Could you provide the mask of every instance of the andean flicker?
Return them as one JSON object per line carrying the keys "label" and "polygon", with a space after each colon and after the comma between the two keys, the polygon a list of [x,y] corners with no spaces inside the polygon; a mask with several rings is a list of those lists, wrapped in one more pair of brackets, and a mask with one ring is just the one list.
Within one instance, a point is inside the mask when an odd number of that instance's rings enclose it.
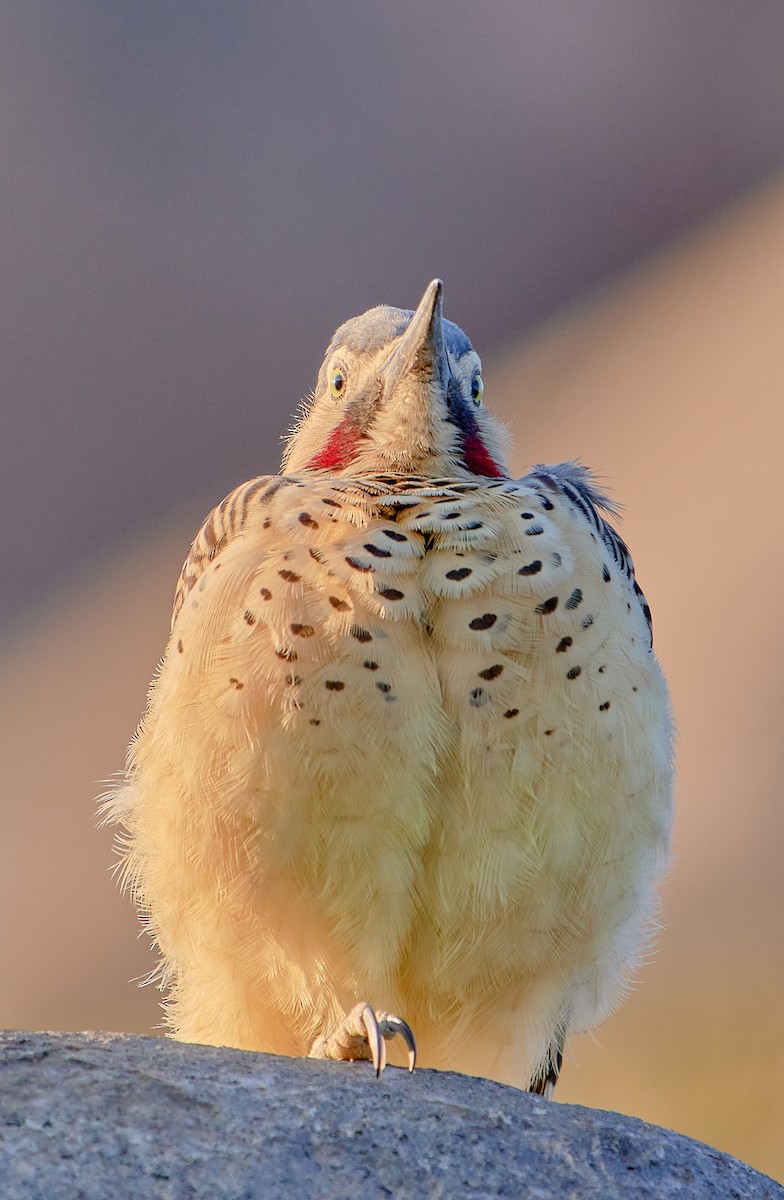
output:
{"label": "andean flicker", "polygon": [[651,616],[623,541],[601,513],[612,508],[581,465],[538,466],[520,480],[511,478],[504,462],[505,432],[484,407],[481,363],[464,332],[442,317],[442,285],[433,281],[415,312],[380,306],[344,324],[332,338],[312,396],[287,444],[282,473],[238,486],[206,519],[181,572],[168,648],[129,756],[125,781],[107,803],[108,818],[121,826],[122,870],[159,952],[170,1029],[183,1040],[289,1054],[385,1061],[385,1040],[398,1034],[423,1065],[483,1075],[550,1095],[558,1075],[566,1033],[595,1027],[617,1003],[647,943],[671,827],[672,735],[666,684],[651,645]]}

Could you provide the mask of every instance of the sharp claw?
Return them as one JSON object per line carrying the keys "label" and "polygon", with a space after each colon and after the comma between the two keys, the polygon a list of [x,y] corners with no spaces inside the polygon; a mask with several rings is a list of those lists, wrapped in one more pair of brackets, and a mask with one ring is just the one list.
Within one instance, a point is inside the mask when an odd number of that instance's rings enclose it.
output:
{"label": "sharp claw", "polygon": [[375,1013],[370,1005],[366,1004],[363,1008],[361,1014],[361,1021],[364,1028],[371,1054],[372,1062],[378,1078],[386,1064],[386,1051],[384,1042]]}
{"label": "sharp claw", "polygon": [[390,1031],[391,1035],[399,1035],[405,1044],[408,1052],[408,1067],[409,1073],[413,1073],[416,1064],[417,1054],[416,1041],[411,1027],[401,1018],[387,1014],[383,1014],[383,1023],[386,1031]]}
{"label": "sharp claw", "polygon": [[406,1022],[401,1020],[399,1033],[406,1045],[408,1052],[408,1067],[409,1073],[413,1073],[416,1065],[417,1055],[417,1050],[415,1038],[413,1032]]}

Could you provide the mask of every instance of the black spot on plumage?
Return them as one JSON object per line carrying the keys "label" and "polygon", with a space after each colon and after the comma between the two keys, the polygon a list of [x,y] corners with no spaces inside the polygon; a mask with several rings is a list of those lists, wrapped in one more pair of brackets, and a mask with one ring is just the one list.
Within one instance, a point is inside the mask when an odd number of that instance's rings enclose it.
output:
{"label": "black spot on plumage", "polygon": [[279,576],[287,582],[292,583],[298,582],[302,579],[300,575],[288,569],[283,569],[278,572]]}
{"label": "black spot on plumage", "polygon": [[604,712],[608,710],[610,706],[610,700],[599,705],[599,711]]}
{"label": "black spot on plumage", "polygon": [[338,611],[344,612],[351,610],[352,606],[351,604],[342,598],[331,595],[330,594],[329,599],[330,604]]}
{"label": "black spot on plumage", "polygon": [[315,548],[309,548],[309,554],[311,558],[320,563],[324,563],[324,557],[323,552]]}
{"label": "black spot on plumage", "polygon": [[308,512],[301,512],[298,518],[299,522],[305,526],[317,529],[318,527],[318,523]]}
{"label": "black spot on plumage", "polygon": [[313,636],[315,631],[313,626],[307,624],[293,623],[290,627],[292,633],[296,636],[307,638]]}
{"label": "black spot on plumage", "polygon": [[319,726],[321,722],[320,719],[312,718],[308,721],[311,726]]}
{"label": "black spot on plumage", "polygon": [[337,680],[325,680],[325,689],[332,691],[342,691],[345,687],[345,682]]}
{"label": "black spot on plumage", "polygon": [[451,570],[446,572],[446,578],[455,581],[460,581],[468,577],[473,573],[471,568],[465,567]]}
{"label": "black spot on plumage", "polygon": [[300,676],[296,675],[288,674],[285,677],[285,681],[287,685],[295,686],[301,684],[302,681]]}
{"label": "black spot on plumage", "polygon": [[566,677],[571,680],[576,679],[581,673],[581,666],[574,666],[566,673]]}
{"label": "black spot on plumage", "polygon": [[373,640],[372,634],[365,629],[356,625],[351,625],[350,632],[355,639],[361,643],[366,643]]}
{"label": "black spot on plumage", "polygon": [[346,556],[345,560],[347,564],[356,570],[367,573],[373,570],[372,565],[368,563],[364,563],[350,556]]}
{"label": "black spot on plumage", "polygon": [[564,652],[573,644],[573,640],[570,636],[566,636],[561,639],[556,648],[556,652]]}
{"label": "black spot on plumage", "polygon": [[546,729],[544,732],[545,736],[550,736],[554,733],[554,729]]}
{"label": "black spot on plumage", "polygon": [[457,518],[461,515],[459,511],[454,511],[443,515],[443,520],[452,520]]}
{"label": "black spot on plumage", "polygon": [[604,582],[609,582],[611,578],[609,569],[606,564],[603,564],[602,571],[602,577]]}
{"label": "black spot on plumage", "polygon": [[534,524],[536,525],[531,526],[525,530],[526,536],[536,536],[540,535],[544,533],[544,527],[539,524]]}
{"label": "black spot on plumage", "polygon": [[474,707],[482,707],[487,701],[487,696],[484,690],[480,688],[475,688],[470,693],[470,704]]}
{"label": "black spot on plumage", "polygon": [[184,648],[182,639],[179,639],[177,643],[177,649],[178,653],[182,654],[184,652]]}
{"label": "black spot on plumage", "polygon": [[579,587],[574,589],[565,603],[565,608],[569,610],[574,610],[582,603],[583,597],[582,591]]}
{"label": "black spot on plumage", "polygon": [[270,601],[272,598],[272,592],[265,587],[261,587],[259,593],[264,601]]}
{"label": "black spot on plumage", "polygon": [[535,611],[540,614],[545,615],[552,613],[557,608],[559,601],[557,595],[549,598],[537,605]]}
{"label": "black spot on plumage", "polygon": [[497,619],[497,614],[493,613],[486,613],[469,621],[469,627],[473,630],[484,630],[488,629],[494,625]]}
{"label": "black spot on plumage", "polygon": [[322,498],[322,503],[329,506],[336,508],[341,508],[342,506],[339,502],[333,499],[328,497]]}
{"label": "black spot on plumage", "polygon": [[642,596],[642,589],[635,579],[633,582],[633,589],[636,595]]}
{"label": "black spot on plumage", "polygon": [[285,647],[276,650],[275,653],[279,659],[290,662],[297,661],[298,657],[297,653],[293,650]]}
{"label": "black spot on plumage", "polygon": [[534,520],[534,514],[530,512],[525,511],[520,514],[521,518],[525,520]]}
{"label": "black spot on plumage", "polygon": [[546,511],[550,511],[554,508],[554,504],[545,496],[540,495],[540,501],[543,507]]}
{"label": "black spot on plumage", "polygon": [[363,663],[363,667],[369,670],[373,671],[377,670],[379,666],[378,662],[370,660],[365,660]]}
{"label": "black spot on plumage", "polygon": [[272,524],[272,519],[268,515],[263,522],[263,527],[265,530],[270,528]]}
{"label": "black spot on plumage", "polygon": [[518,715],[520,710],[516,708],[510,708],[504,712],[504,718],[510,719]]}
{"label": "black spot on plumage", "polygon": [[256,617],[250,610],[246,610],[243,615],[245,621],[250,627],[256,623]]}
{"label": "black spot on plumage", "polygon": [[496,664],[478,672],[480,678],[487,680],[492,680],[500,676],[503,671],[503,665],[499,664]]}
{"label": "black spot on plumage", "polygon": [[237,690],[241,690],[244,688],[244,684],[235,677],[229,677],[229,684]]}
{"label": "black spot on plumage", "polygon": [[606,665],[603,665],[598,668],[598,673],[604,673],[606,669]]}
{"label": "black spot on plumage", "polygon": [[643,613],[649,625],[652,624],[652,616],[650,607],[646,602],[643,606]]}
{"label": "black spot on plumage", "polygon": [[364,549],[368,551],[373,556],[381,558],[388,558],[392,557],[392,551],[377,546],[372,543],[364,543]]}
{"label": "black spot on plumage", "polygon": [[539,573],[542,569],[543,564],[541,560],[535,560],[518,569],[518,574],[522,576],[530,576]]}
{"label": "black spot on plumage", "polygon": [[397,542],[403,542],[407,541],[407,536],[394,529],[383,529],[381,532],[390,539]]}
{"label": "black spot on plumage", "polygon": [[392,690],[390,684],[386,682],[382,681],[378,681],[376,684],[377,689],[383,693],[381,694],[388,694]]}
{"label": "black spot on plumage", "polygon": [[461,526],[462,531],[474,531],[479,529],[483,527],[483,523],[479,521],[473,521]]}
{"label": "black spot on plumage", "polygon": [[392,601],[398,601],[406,597],[404,593],[398,589],[390,587],[379,587],[378,592],[386,599]]}
{"label": "black spot on plumage", "polygon": [[589,628],[594,622],[594,618],[590,615],[586,615],[581,622],[581,628],[585,629]]}

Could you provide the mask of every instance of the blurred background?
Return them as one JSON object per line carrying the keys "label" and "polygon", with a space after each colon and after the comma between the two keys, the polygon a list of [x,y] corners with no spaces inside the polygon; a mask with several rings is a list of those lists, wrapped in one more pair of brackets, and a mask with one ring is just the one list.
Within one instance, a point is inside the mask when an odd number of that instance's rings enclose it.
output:
{"label": "blurred background", "polygon": [[157,993],[131,985],[154,961],[109,873],[111,835],[94,824],[94,797],[120,767],[165,640],[177,571],[202,515],[241,479],[277,469],[281,439],[336,324],[377,302],[414,306],[431,276],[445,278],[447,314],[466,328],[485,359],[486,397],[514,429],[514,468],[577,456],[601,470],[627,508],[623,526],[654,613],[655,643],[670,679],[680,731],[676,859],[665,888],[664,928],[657,952],[625,1007],[594,1036],[573,1042],[558,1098],[631,1113],[704,1139],[784,1181],[784,1054],[780,1032],[784,976],[782,592],[781,449],[784,444],[784,9],[779,0],[494,0],[482,6],[460,0],[267,4],[153,0],[9,0],[0,10],[0,500],[3,574],[0,584],[0,1025],[21,1028],[150,1030],[158,1022]]}

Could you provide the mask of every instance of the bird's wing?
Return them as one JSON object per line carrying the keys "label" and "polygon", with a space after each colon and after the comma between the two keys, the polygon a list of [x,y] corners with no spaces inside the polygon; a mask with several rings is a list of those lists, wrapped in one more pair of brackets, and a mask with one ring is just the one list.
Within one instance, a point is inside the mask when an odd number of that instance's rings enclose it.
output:
{"label": "bird's wing", "polygon": [[636,579],[632,557],[626,544],[603,513],[616,517],[621,508],[597,486],[596,476],[586,467],[575,460],[553,465],[538,464],[524,477],[519,481],[521,485],[540,486],[557,491],[564,497],[574,512],[580,514],[586,523],[587,529],[604,547],[619,570],[631,585],[649,628],[650,646],[653,642],[651,609]]}
{"label": "bird's wing", "polygon": [[189,594],[209,565],[246,526],[251,512],[256,516],[259,508],[267,505],[281,489],[291,482],[285,476],[258,476],[240,485],[227,495],[221,503],[209,513],[193,541],[182,568],[175,593],[171,623],[173,628],[182,607]]}

